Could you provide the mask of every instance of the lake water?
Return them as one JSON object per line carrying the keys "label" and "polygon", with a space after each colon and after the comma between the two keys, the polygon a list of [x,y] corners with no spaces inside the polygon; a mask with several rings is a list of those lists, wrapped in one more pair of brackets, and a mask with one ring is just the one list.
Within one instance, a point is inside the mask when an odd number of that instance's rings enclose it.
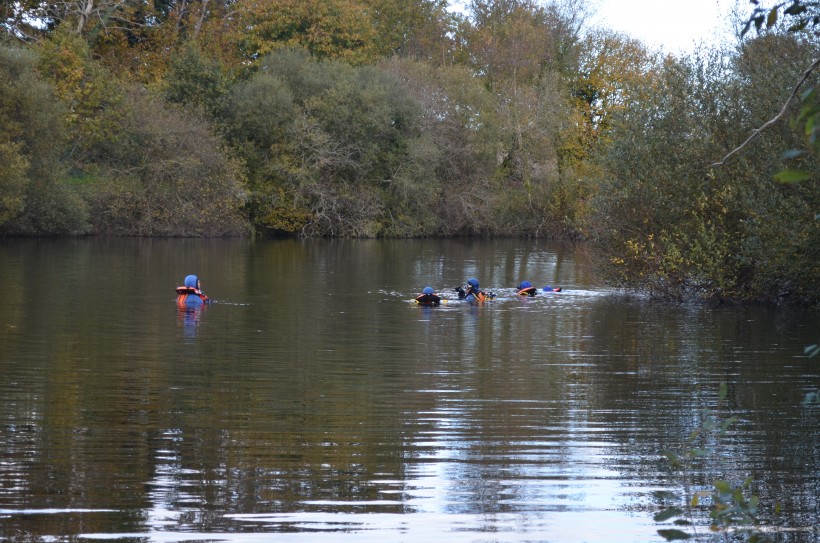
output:
{"label": "lake water", "polygon": [[[820,340],[820,320],[813,310],[757,307],[665,305],[607,289],[570,246],[525,240],[302,241],[92,239],[88,240],[0,240],[0,541],[85,541],[480,542],[656,542],[672,521],[656,522],[652,517],[667,506],[658,491],[690,496],[719,477],[738,483],[753,476],[763,526],[775,541],[820,541],[820,434],[817,404],[803,405],[804,396],[820,387],[820,359],[804,356],[804,347]],[[709,409],[721,420],[738,417],[725,435],[695,442],[707,455],[684,473],[673,473],[663,454],[682,451]],[[199,274],[205,292],[218,302],[198,312],[177,311],[173,290],[189,272]],[[453,288],[474,276],[498,295],[494,301],[475,307],[456,301]],[[523,280],[563,287],[563,292],[518,300],[513,287]],[[410,301],[429,284],[449,299],[439,308],[421,308]],[[708,506],[692,511],[700,539],[707,539]],[[722,382],[728,386],[724,401],[718,397]]]}

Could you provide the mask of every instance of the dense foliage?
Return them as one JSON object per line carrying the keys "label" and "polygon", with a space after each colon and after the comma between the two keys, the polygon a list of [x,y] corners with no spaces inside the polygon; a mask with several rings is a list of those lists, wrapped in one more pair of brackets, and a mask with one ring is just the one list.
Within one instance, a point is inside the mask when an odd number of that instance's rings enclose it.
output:
{"label": "dense foliage", "polygon": [[[672,298],[699,297],[820,300],[817,161],[811,101],[788,100],[802,74],[811,89],[820,48],[813,38],[815,3],[792,1],[750,11],[749,27],[759,29],[725,50],[702,51],[687,58],[663,57],[626,36],[585,28],[586,1],[472,0],[466,17],[450,13],[444,0],[267,0],[76,0],[55,2],[23,1],[4,4],[0,49],[0,235],[100,233],[122,235],[205,236],[245,234],[365,237],[449,235],[575,236],[593,240],[610,280]],[[776,116],[787,101],[788,113],[743,146],[752,130]]]}
{"label": "dense foliage", "polygon": [[[792,64],[801,66],[800,57],[810,60],[814,49],[783,36],[768,36],[744,45],[737,54],[726,56],[717,52],[681,60],[668,58],[654,83],[657,93],[618,114],[610,145],[602,150],[602,175],[593,181],[598,188],[588,229],[607,255],[610,275],[624,284],[640,286],[664,296],[683,298],[695,295],[765,299],[788,296],[815,299],[819,296],[817,276],[820,259],[820,234],[814,212],[820,210],[820,192],[816,183],[782,184],[773,179],[782,166],[779,158],[783,151],[801,145],[801,135],[786,122],[770,129],[766,136],[752,142],[744,154],[717,168],[710,163],[747,137],[749,123],[757,127],[780,109],[792,79],[787,71],[773,68]],[[808,156],[803,159],[804,169],[818,171],[816,158]]]}

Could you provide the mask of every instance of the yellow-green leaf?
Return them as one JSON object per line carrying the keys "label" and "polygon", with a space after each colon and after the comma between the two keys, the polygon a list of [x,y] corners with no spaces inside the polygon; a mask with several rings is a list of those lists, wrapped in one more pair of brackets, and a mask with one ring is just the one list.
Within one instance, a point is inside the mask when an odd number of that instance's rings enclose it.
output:
{"label": "yellow-green leaf", "polygon": [[676,508],[670,508],[658,513],[654,517],[654,522],[663,522],[665,521],[681,515],[683,510]]}
{"label": "yellow-green leaf", "polygon": [[767,20],[767,28],[770,28],[776,24],[778,16],[778,12],[777,7],[771,9],[768,15]]}
{"label": "yellow-green leaf", "polygon": [[658,534],[663,537],[668,541],[691,539],[691,535],[687,533],[680,530],[674,529],[665,529],[663,530],[658,530]]}
{"label": "yellow-green leaf", "polygon": [[774,179],[778,182],[788,184],[803,181],[811,178],[811,173],[803,170],[783,170],[774,175]]}

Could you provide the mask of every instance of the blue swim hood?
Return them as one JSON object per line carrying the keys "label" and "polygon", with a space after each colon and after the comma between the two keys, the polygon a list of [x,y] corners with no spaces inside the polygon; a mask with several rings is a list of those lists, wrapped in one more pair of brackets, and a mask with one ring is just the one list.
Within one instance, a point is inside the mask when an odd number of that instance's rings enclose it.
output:
{"label": "blue swim hood", "polygon": [[522,281],[519,286],[518,289],[521,290],[529,288],[533,287],[532,286],[531,282],[527,281]]}
{"label": "blue swim hood", "polygon": [[193,288],[197,288],[198,277],[195,275],[189,275],[185,277],[184,282],[184,286],[186,287]]}
{"label": "blue swim hood", "polygon": [[467,283],[475,289],[478,289],[479,287],[479,281],[475,278],[469,278],[467,281]]}
{"label": "blue swim hood", "polygon": [[425,295],[431,295],[435,292],[433,288],[428,286],[429,287],[425,287],[422,292]]}

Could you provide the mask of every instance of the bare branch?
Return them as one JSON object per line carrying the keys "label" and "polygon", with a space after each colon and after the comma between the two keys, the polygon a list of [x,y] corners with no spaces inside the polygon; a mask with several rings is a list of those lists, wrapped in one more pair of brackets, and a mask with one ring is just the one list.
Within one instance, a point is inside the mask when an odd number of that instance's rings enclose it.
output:
{"label": "bare branch", "polygon": [[200,8],[200,14],[196,24],[193,35],[195,40],[198,36],[207,13],[208,12],[207,7],[209,0],[202,0]]}
{"label": "bare branch", "polygon": [[751,135],[742,143],[724,156],[722,160],[711,165],[713,167],[723,166],[729,158],[741,150],[762,132],[780,120],[785,114],[789,106],[796,96],[800,88],[807,80],[814,70],[820,67],[820,58],[817,58],[806,70],[793,89],[790,95],[783,105],[780,111],[772,118],[759,127],[753,130]]}

